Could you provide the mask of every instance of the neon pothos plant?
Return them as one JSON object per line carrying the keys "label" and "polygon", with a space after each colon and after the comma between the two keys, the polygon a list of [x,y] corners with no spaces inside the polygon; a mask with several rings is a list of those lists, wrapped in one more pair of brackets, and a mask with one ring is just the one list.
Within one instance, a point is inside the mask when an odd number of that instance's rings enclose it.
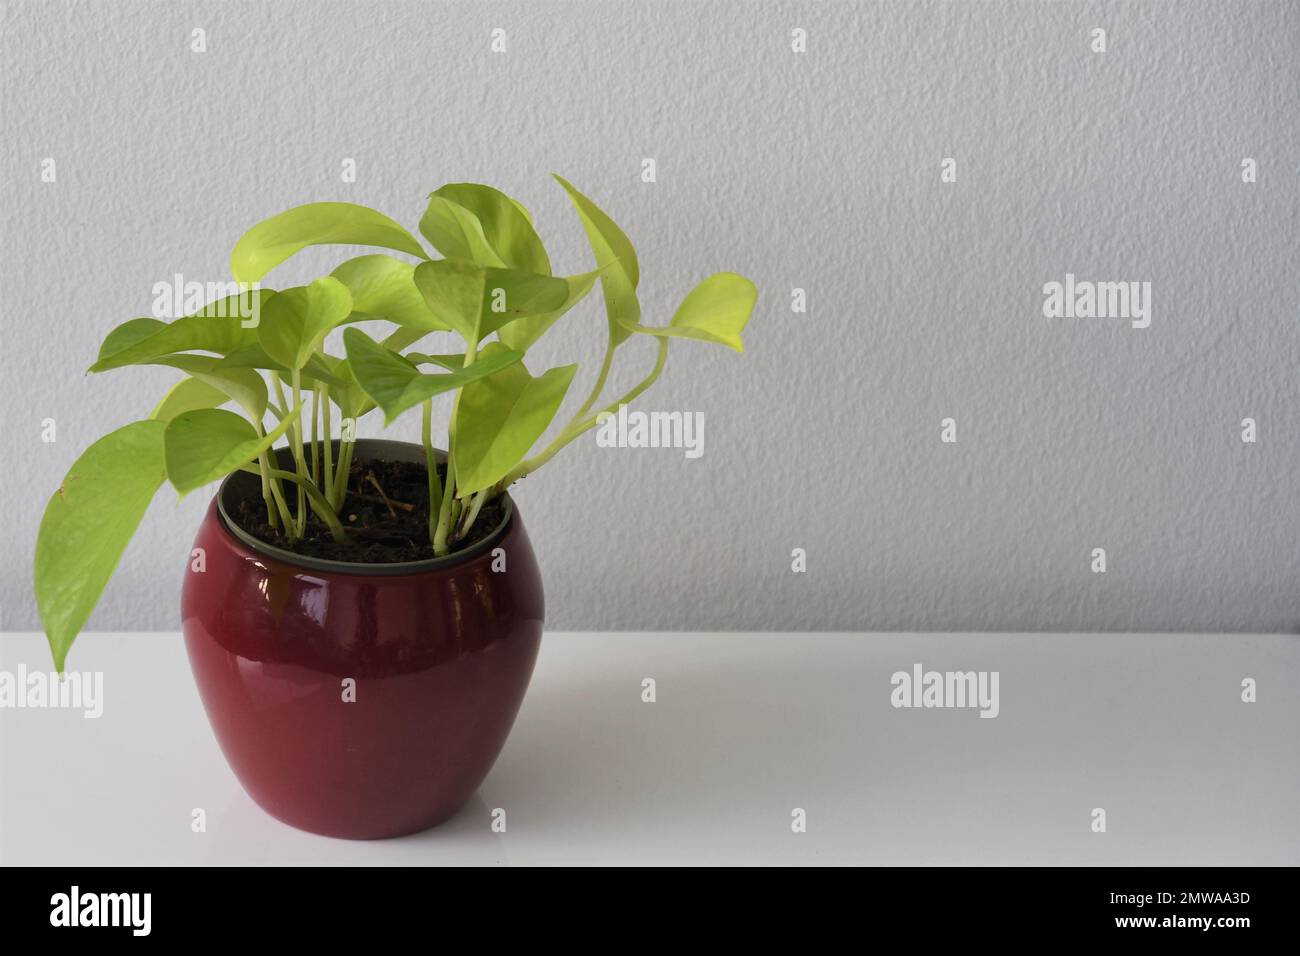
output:
{"label": "neon pothos plant", "polygon": [[[133,365],[168,365],[184,375],[150,414],[99,439],[76,460],[46,508],[35,551],[35,592],[55,662],[61,672],[68,650],[89,616],[152,498],[166,479],[183,496],[238,470],[259,475],[268,523],[292,542],[302,537],[310,511],[342,542],[349,532],[340,518],[353,451],[354,422],[378,407],[387,424],[418,406],[428,471],[429,537],[433,554],[448,555],[473,524],[483,505],[597,424],[600,416],[634,400],[660,376],[672,338],[698,339],[743,351],[740,335],[755,305],[756,289],[747,278],[727,272],[712,275],[689,292],[667,326],[642,325],[638,298],[639,268],[633,245],[611,218],[558,175],[577,211],[596,259],[593,271],[557,277],[525,207],[492,187],[450,183],[432,194],[418,231],[443,258],[431,258],[423,244],[394,220],[361,205],[326,201],[293,208],[252,227],[235,245],[230,263],[238,292],[170,323],[144,317],[125,322],[108,334],[90,371],[101,372]],[[606,351],[594,385],[567,425],[538,454],[528,455],[559,412],[578,367],[563,365],[534,376],[523,362],[528,350],[600,280],[608,319]],[[410,259],[379,253],[352,258],[308,285],[275,291],[259,287],[264,275],[303,248],[319,244],[372,245],[401,253]],[[614,402],[600,404],[618,347],[638,334],[657,338],[657,359],[646,378]],[[432,403],[442,395],[453,401],[445,476],[439,476],[431,430]],[[431,332],[458,332],[465,349],[456,355],[406,351]],[[350,324],[383,319],[393,328],[379,341]],[[322,347],[328,333],[342,325],[345,356],[331,356]],[[282,437],[291,451],[292,468],[283,467],[271,449]]]}

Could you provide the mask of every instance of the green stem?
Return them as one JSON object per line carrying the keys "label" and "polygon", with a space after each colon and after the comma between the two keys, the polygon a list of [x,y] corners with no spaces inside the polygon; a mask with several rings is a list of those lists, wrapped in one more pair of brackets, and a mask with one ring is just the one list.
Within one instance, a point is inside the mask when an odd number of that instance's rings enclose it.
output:
{"label": "green stem", "polygon": [[[271,468],[266,471],[273,478],[295,482],[301,490],[302,489],[313,510],[329,528],[333,539],[339,543],[346,543],[348,539],[344,527],[326,499],[310,480],[297,473]],[[243,465],[241,470],[260,475],[263,470],[260,466]]]}
{"label": "green stem", "polygon": [[[336,509],[341,509],[346,498],[347,487],[355,442],[342,435],[339,452],[339,460],[335,477],[334,494],[333,504]],[[346,426],[342,429],[346,432]]]}
{"label": "green stem", "polygon": [[[294,536],[294,530],[291,520],[291,515],[279,480],[273,477],[263,477],[263,483],[264,487],[269,484],[272,499],[275,503],[279,518],[279,525],[292,540]],[[259,463],[270,472],[270,454],[269,450],[263,450],[259,455]],[[254,426],[257,433],[262,438],[265,434],[264,425],[259,421],[255,421]],[[277,527],[277,521],[271,520],[272,527]]]}
{"label": "green stem", "polygon": [[304,451],[302,418],[301,413],[301,385],[300,370],[294,369],[291,374],[291,382],[293,405],[293,423],[289,428],[297,473],[306,481],[298,483],[297,522],[298,536],[305,534],[307,514],[305,484],[310,479]]}
{"label": "green stem", "polygon": [[332,494],[333,482],[333,456],[330,406],[331,402],[327,385],[321,385],[323,399],[322,406],[324,468],[320,485],[322,491],[328,495]]}
{"label": "green stem", "polygon": [[454,501],[454,460],[448,456],[446,479],[439,511],[438,521],[434,532],[433,545],[435,554],[440,556],[448,553],[448,538],[454,519],[452,514]]}
{"label": "green stem", "polygon": [[575,420],[585,415],[598,399],[605,386],[612,366],[615,345],[612,334],[608,341],[599,375],[590,394],[574,416]]}
{"label": "green stem", "polygon": [[311,457],[310,462],[310,476],[313,483],[317,483],[320,470],[320,450],[318,438],[319,434],[318,427],[320,415],[320,393],[318,385],[312,387],[312,402],[310,436]]}
{"label": "green stem", "polygon": [[[275,531],[280,527],[277,507],[271,492],[269,480],[264,472],[260,477],[262,494],[266,508],[268,525]],[[265,451],[259,457],[259,462],[264,462]]]}
{"label": "green stem", "polygon": [[487,497],[489,489],[482,489],[473,496],[471,503],[464,520],[460,526],[458,537],[462,538],[466,536],[472,528],[479,514],[481,508]]}
{"label": "green stem", "polygon": [[594,414],[581,419],[577,416],[541,453],[521,463],[494,486],[494,492],[498,493],[548,462],[564,447],[596,425],[604,413],[616,414],[620,405],[630,404],[655,382],[663,370],[667,357],[668,339],[662,336],[659,340],[659,348],[656,362],[651,372],[643,381],[617,400]]}
{"label": "green stem", "polygon": [[442,489],[437,470],[436,457],[431,438],[432,400],[427,398],[422,404],[422,442],[424,447],[427,472],[429,511],[428,525],[431,545],[436,540],[437,518],[441,510],[442,498]]}

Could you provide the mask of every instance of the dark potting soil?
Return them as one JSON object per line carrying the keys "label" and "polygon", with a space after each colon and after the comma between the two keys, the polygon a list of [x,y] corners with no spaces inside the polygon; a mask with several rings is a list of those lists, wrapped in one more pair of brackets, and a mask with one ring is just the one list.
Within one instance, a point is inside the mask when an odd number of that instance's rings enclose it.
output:
{"label": "dark potting soil", "polygon": [[[339,517],[350,539],[341,545],[334,540],[327,525],[309,509],[305,535],[295,542],[268,524],[266,505],[256,484],[250,496],[239,499],[230,515],[241,528],[264,542],[294,553],[320,559],[376,564],[424,560],[435,557],[429,536],[429,503],[425,465],[399,461],[371,460],[351,463],[347,492]],[[504,505],[499,497],[484,504],[470,532],[452,545],[454,554],[489,536],[504,518]],[[296,514],[297,493],[293,482],[283,482],[286,500]],[[438,465],[440,479],[445,479],[445,465]]]}

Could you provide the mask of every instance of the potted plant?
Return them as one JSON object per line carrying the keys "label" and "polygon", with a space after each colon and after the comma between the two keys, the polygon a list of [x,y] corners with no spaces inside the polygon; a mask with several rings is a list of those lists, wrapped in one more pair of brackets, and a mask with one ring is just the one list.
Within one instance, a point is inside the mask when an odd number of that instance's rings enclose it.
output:
{"label": "potted plant", "polygon": [[[639,269],[633,245],[611,218],[566,181],[556,176],[576,209],[596,259],[591,272],[557,277],[525,206],[487,185],[449,184],[432,193],[418,229],[441,259],[396,221],[360,205],[332,202],[298,206],[252,227],[232,250],[233,291],[171,322],[139,317],[109,332],[91,372],[137,365],[167,365],[183,375],[148,416],[104,436],[79,457],[47,505],[35,549],[35,588],[40,614],[59,671],[149,504],[164,481],[182,495],[221,481],[198,533],[183,587],[182,623],[191,666],[215,735],[244,789],[269,813],[298,828],[351,839],[395,836],[433,826],[455,812],[484,779],[505,740],[531,676],[543,623],[542,582],[521,516],[507,489],[652,385],[664,367],[671,338],[689,338],[743,350],[740,335],[757,300],[754,284],[733,272],[713,274],[688,293],[668,325],[642,324],[637,295]],[[578,366],[565,364],[534,375],[523,361],[530,347],[600,282],[608,319],[605,356],[590,392],[551,442],[532,453],[566,398]],[[353,257],[308,285],[275,291],[259,286],[264,275],[300,250],[318,244],[363,245],[394,251]],[[611,402],[604,393],[618,347],[638,334],[656,337],[657,361],[639,385]],[[408,411],[422,418],[422,444],[357,439],[355,422],[377,409],[387,424]],[[412,349],[433,332],[455,332],[464,347],[449,355]],[[431,436],[433,401],[452,402],[444,455]],[[340,327],[345,355],[329,355],[325,338]],[[378,339],[356,326],[387,323]]]}

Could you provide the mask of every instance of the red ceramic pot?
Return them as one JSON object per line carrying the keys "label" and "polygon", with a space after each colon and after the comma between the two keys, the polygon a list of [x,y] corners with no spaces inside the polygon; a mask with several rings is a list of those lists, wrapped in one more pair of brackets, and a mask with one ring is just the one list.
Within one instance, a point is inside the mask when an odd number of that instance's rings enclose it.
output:
{"label": "red ceramic pot", "polygon": [[[273,817],[300,829],[337,837],[363,839],[392,837],[432,827],[453,815],[480,785],[500,752],[522,701],[539,648],[544,609],[542,585],[535,557],[517,511],[507,500],[506,517],[492,535],[465,552],[434,560],[388,565],[359,565],[305,558],[261,543],[227,518],[238,493],[259,479],[243,472],[226,479],[208,511],[194,544],[204,552],[204,571],[188,570],[182,596],[183,629],[190,662],[209,719],[228,762],[248,794]],[[422,447],[398,442],[359,439],[355,457],[423,461]]]}

